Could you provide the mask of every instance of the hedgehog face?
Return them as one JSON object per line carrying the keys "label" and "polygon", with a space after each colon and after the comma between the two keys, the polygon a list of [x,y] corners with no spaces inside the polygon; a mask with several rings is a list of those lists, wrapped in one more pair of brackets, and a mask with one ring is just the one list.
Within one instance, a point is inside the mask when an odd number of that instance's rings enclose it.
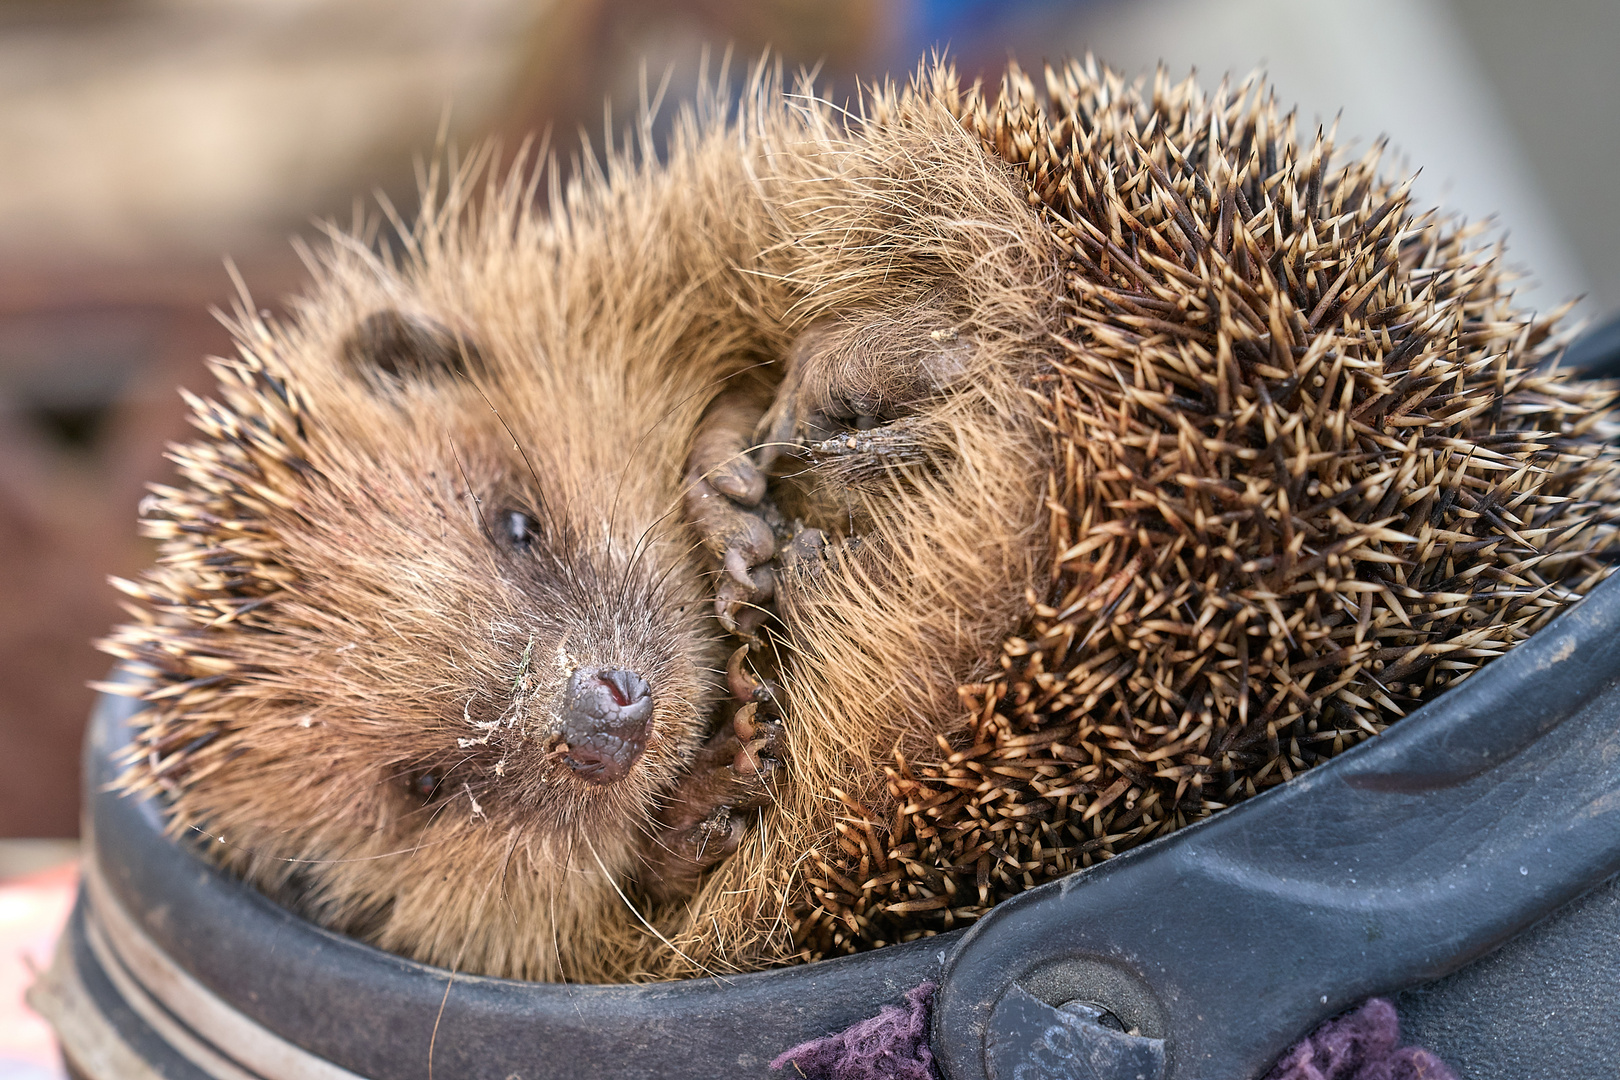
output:
{"label": "hedgehog face", "polygon": [[[636,409],[596,410],[588,384],[566,400],[525,395],[508,370],[519,363],[555,365],[561,380],[584,378],[554,351],[502,357],[471,335],[389,309],[367,316],[340,345],[340,368],[363,393],[346,399],[355,411],[335,410],[329,448],[346,483],[306,535],[287,529],[288,548],[310,547],[304,587],[321,591],[361,632],[333,674],[332,702],[348,697],[355,734],[365,742],[383,731],[391,749],[369,745],[366,756],[387,763],[428,817],[455,811],[549,834],[585,829],[611,849],[622,845],[618,833],[641,825],[657,792],[668,786],[705,728],[710,696],[699,671],[714,667],[700,626],[696,567],[668,557],[681,540],[658,532],[678,489],[647,491],[644,476],[626,493],[620,476],[579,450],[593,444],[626,445],[639,433]],[[329,575],[339,546],[365,536],[344,575]],[[415,670],[400,670],[400,641],[409,641]]]}
{"label": "hedgehog face", "polygon": [[[457,852],[466,871],[572,875],[578,854],[615,876],[630,873],[657,806],[707,732],[719,663],[701,572],[681,523],[679,467],[687,432],[658,420],[668,411],[662,399],[645,402],[589,354],[539,339],[496,346],[433,320],[386,309],[361,319],[332,346],[310,338],[287,342],[274,372],[255,357],[219,366],[227,404],[197,403],[206,440],[178,453],[187,487],[163,490],[149,507],[149,531],[168,542],[170,565],[133,589],[165,623],[125,629],[114,643],[161,685],[194,687],[154,708],[143,745],[192,748],[148,773],[169,790],[183,819],[238,843],[247,873],[275,877],[252,862],[267,850],[341,861],[374,847],[391,852],[436,848]],[[277,818],[265,800],[304,800],[294,832],[255,828]],[[297,880],[299,907],[318,904],[322,881]],[[345,910],[351,928],[382,916]],[[217,770],[200,800],[190,781]],[[379,911],[405,898],[378,888]],[[518,871],[507,868],[515,848],[531,853]]]}

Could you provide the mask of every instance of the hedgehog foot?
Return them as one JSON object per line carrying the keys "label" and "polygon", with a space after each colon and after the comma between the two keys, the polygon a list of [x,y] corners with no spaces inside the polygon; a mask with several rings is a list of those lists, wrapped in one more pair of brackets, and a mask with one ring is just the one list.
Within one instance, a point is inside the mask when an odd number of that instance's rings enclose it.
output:
{"label": "hedgehog foot", "polygon": [[751,700],[738,709],[731,723],[709,739],[657,818],[657,828],[643,856],[642,891],[658,902],[684,899],[695,891],[704,873],[736,851],[757,811],[772,801],[774,786],[785,770],[782,727],[772,700]]}
{"label": "hedgehog foot", "polygon": [[802,333],[786,359],[786,374],[774,400],[759,427],[761,438],[757,453],[759,468],[769,470],[779,454],[807,455],[816,466],[833,461],[851,473],[843,480],[858,481],[864,471],[880,477],[887,466],[920,460],[924,430],[906,421],[925,401],[945,391],[971,367],[975,344],[956,330],[951,312],[955,301],[946,291],[937,289],[909,303],[855,317],[820,322]]}
{"label": "hedgehog foot", "polygon": [[721,625],[752,642],[768,618],[778,570],[819,560],[825,539],[820,530],[788,525],[766,497],[770,473],[781,457],[807,458],[825,482],[845,487],[887,478],[896,465],[918,464],[927,458],[929,428],[907,419],[923,401],[943,391],[969,367],[974,347],[951,326],[951,297],[938,289],[895,309],[854,319],[822,321],[803,332],[785,359],[783,380],[768,402],[757,386],[740,386],[717,397],[700,422],[686,469],[686,515],[722,566],[715,604]]}
{"label": "hedgehog foot", "polygon": [[768,564],[776,552],[776,513],[766,500],[767,478],[749,453],[754,429],[764,407],[753,390],[744,388],[724,394],[713,403],[700,423],[687,464],[685,506],[688,518],[706,545],[721,561],[721,578],[716,597],[716,614],[727,631],[751,639],[769,616],[765,606],[774,593],[774,573]]}

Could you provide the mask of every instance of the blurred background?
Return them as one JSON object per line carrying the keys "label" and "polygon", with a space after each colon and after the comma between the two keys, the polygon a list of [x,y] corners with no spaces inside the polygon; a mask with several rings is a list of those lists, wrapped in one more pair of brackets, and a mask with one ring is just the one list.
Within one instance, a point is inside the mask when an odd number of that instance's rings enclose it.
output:
{"label": "blurred background", "polygon": [[1541,310],[1582,295],[1579,317],[1602,320],[1620,306],[1620,219],[1610,193],[1620,166],[1620,3],[1607,0],[737,0],[0,0],[0,839],[0,910],[0,1080],[55,1075],[44,1025],[20,1012],[21,952],[41,962],[73,888],[71,870],[43,871],[71,854],[78,813],[77,751],[95,679],[109,666],[88,644],[120,616],[106,576],[135,574],[152,556],[134,530],[144,484],[166,477],[163,446],[187,433],[177,387],[207,388],[203,357],[230,347],[209,309],[233,298],[224,260],[233,260],[260,306],[274,308],[302,276],[288,240],[322,218],[352,219],[357,196],[413,204],[415,168],[443,125],[456,146],[496,136],[508,147],[548,126],[565,161],[583,127],[600,146],[606,102],[618,126],[634,115],[644,70],[654,87],[667,70],[673,100],[691,95],[707,48],[713,69],[729,45],[737,72],[770,47],[791,67],[816,67],[833,97],[848,98],[862,80],[909,73],[926,50],[947,45],[967,74],[995,78],[1010,53],[1029,66],[1089,50],[1129,73],[1197,71],[1208,84],[1263,66],[1308,126],[1340,116],[1340,134],[1364,145],[1385,134],[1402,161],[1423,168],[1417,197],[1496,222],[1525,277],[1522,296]]}
{"label": "blurred background", "polygon": [[1419,198],[1499,221],[1535,307],[1582,295],[1581,314],[1601,318],[1620,305],[1620,218],[1609,193],[1620,166],[1620,4],[1608,0],[1190,0],[535,0],[5,0],[0,5],[0,837],[73,837],[77,827],[76,751],[95,679],[109,663],[88,645],[119,616],[107,574],[134,574],[151,556],[133,529],[143,484],[164,477],[163,444],[186,435],[177,386],[207,387],[202,357],[229,348],[209,309],[233,295],[223,260],[232,259],[262,307],[297,289],[301,271],[288,240],[325,216],[350,220],[357,196],[412,204],[415,163],[431,151],[442,121],[460,147],[496,135],[509,147],[548,125],[565,159],[583,127],[600,144],[606,101],[618,126],[634,114],[644,67],[654,86],[668,69],[673,99],[692,93],[705,47],[713,69],[729,43],[739,70],[769,46],[791,66],[818,66],[833,95],[850,96],[859,80],[909,72],[926,49],[947,44],[966,71],[994,77],[1010,52],[1032,65],[1089,49],[1126,72],[1145,73],[1160,59],[1177,75],[1196,68],[1208,83],[1262,66],[1310,125],[1342,113],[1341,133],[1366,144],[1383,133],[1407,163],[1423,166]]}

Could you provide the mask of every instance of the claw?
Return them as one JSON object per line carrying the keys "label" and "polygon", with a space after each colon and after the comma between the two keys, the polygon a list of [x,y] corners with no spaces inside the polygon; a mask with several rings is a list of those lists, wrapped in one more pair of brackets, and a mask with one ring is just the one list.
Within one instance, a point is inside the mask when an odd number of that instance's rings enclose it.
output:
{"label": "claw", "polygon": [[744,744],[762,743],[766,753],[773,757],[782,758],[779,743],[782,727],[773,714],[774,702],[752,701],[740,708],[734,716],[732,727],[737,739]]}
{"label": "claw", "polygon": [[721,581],[716,598],[716,614],[728,632],[751,639],[768,618],[770,614],[763,605],[774,595],[775,585],[774,572],[767,566],[755,567],[743,584],[729,577]]}
{"label": "claw", "polygon": [[753,589],[757,587],[752,570],[759,564],[750,560],[751,551],[739,545],[727,548],[722,561],[723,569],[733,582],[747,589]]}
{"label": "claw", "polygon": [[[734,650],[728,660],[726,672],[728,689],[735,700],[748,702],[754,700],[754,692],[763,685],[745,665],[750,649],[746,644]],[[738,718],[741,718],[742,710],[739,710]]]}
{"label": "claw", "polygon": [[714,467],[707,474],[708,481],[715,489],[737,503],[751,507],[757,506],[765,496],[767,487],[767,478],[744,452],[738,454]]}
{"label": "claw", "polygon": [[647,894],[659,900],[679,900],[696,890],[704,873],[738,849],[755,811],[774,802],[775,788],[785,774],[781,725],[759,714],[766,704],[752,701],[739,709],[731,725],[720,730],[701,748],[689,772],[681,779],[657,818],[660,827],[644,851],[640,885]]}
{"label": "claw", "polygon": [[732,653],[727,666],[727,684],[734,700],[746,703],[738,711],[732,722],[740,740],[746,741],[753,738],[752,729],[743,726],[752,724],[756,705],[763,707],[768,721],[778,721],[783,715],[783,693],[776,683],[760,679],[744,666],[751,647],[743,646]]}
{"label": "claw", "polygon": [[757,566],[769,560],[774,553],[775,541],[769,526],[761,515],[739,506],[694,470],[688,474],[688,486],[685,498],[687,514],[697,527],[706,545],[728,563],[728,571],[738,576],[732,566],[734,561],[749,567]]}
{"label": "claw", "polygon": [[739,741],[745,743],[753,741],[760,727],[757,722],[758,703],[750,702],[737,711],[733,720],[733,730]]}
{"label": "claw", "polygon": [[[737,738],[743,744],[733,757],[732,768],[740,779],[753,783],[756,788],[754,805],[762,805],[771,798],[773,785],[782,770],[784,751],[782,744],[782,725],[760,715],[760,704],[751,702],[738,711],[733,723],[733,728]],[[738,805],[750,805],[741,801]]]}

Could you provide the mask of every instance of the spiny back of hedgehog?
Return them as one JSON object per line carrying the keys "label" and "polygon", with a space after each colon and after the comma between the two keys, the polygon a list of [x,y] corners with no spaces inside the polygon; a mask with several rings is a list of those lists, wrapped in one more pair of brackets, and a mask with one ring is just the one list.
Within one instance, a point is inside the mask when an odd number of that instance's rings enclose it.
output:
{"label": "spiny back of hedgehog", "polygon": [[[858,557],[844,560],[833,583],[822,579],[813,598],[785,588],[782,609],[789,626],[794,782],[780,815],[767,815],[759,835],[704,890],[678,943],[689,955],[748,965],[784,952],[805,912],[806,877],[821,873],[830,853],[879,847],[888,802],[878,783],[882,762],[929,752],[939,734],[956,744],[967,726],[952,705],[956,682],[972,682],[998,661],[992,639],[1030,617],[1018,598],[1042,594],[1054,574],[1045,507],[1055,447],[1026,387],[1029,374],[1052,356],[1045,335],[1062,331],[1050,225],[1027,208],[1039,200],[973,141],[963,145],[950,121],[965,116],[989,146],[1008,143],[1008,113],[1018,122],[1018,103],[1035,97],[1015,71],[997,110],[975,94],[959,95],[945,70],[934,70],[928,91],[875,100],[863,143],[848,158],[859,174],[845,206],[818,207],[832,241],[817,246],[815,229],[805,230],[812,253],[804,274],[814,305],[875,304],[893,279],[953,271],[969,285],[964,324],[989,342],[968,392],[936,404],[932,413],[960,450],[908,485],[867,496],[865,519],[872,529]],[[1110,73],[1074,66],[1053,96],[1073,105],[1083,95],[1102,116],[1091,136],[1149,133],[1166,118],[1218,125],[1260,101],[1216,97],[1214,108],[1193,83],[1154,87],[1159,120]],[[1465,288],[1507,317],[1498,262],[1470,247],[1470,233],[1432,221],[1414,225],[1400,206],[1403,224],[1431,235],[1441,258],[1478,266]],[[1378,197],[1397,195],[1398,184],[1376,178],[1376,154],[1328,176],[1324,187],[1336,204],[1356,185]],[[1290,123],[1278,123],[1268,102],[1259,119],[1297,163]],[[1574,392],[1571,413],[1595,412],[1601,397]],[[894,937],[892,924],[875,932],[850,924],[850,940]],[[1329,145],[1319,140],[1306,167],[1326,169]],[[845,877],[844,890],[861,893],[861,885]],[[1032,163],[1030,181],[1047,179]]]}

